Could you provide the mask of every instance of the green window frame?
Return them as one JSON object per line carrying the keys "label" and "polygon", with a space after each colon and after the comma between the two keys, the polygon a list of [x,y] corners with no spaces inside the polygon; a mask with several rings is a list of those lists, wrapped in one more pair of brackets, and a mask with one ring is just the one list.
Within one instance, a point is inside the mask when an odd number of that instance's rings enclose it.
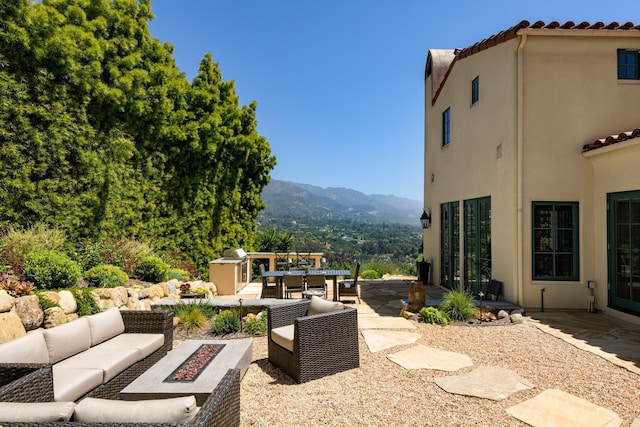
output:
{"label": "green window frame", "polygon": [[479,100],[479,76],[478,76],[472,80],[471,87],[471,104],[472,106],[476,104]]}
{"label": "green window frame", "polygon": [[491,215],[491,196],[483,197],[464,201],[464,244],[465,280],[465,288],[476,295],[483,289],[485,289],[492,276],[492,249],[491,244],[492,238]]}
{"label": "green window frame", "polygon": [[450,122],[451,120],[450,107],[443,112],[442,117],[442,147],[449,145],[450,141],[451,124]]}
{"label": "green window frame", "polygon": [[460,282],[460,237],[459,233],[460,217],[460,203],[457,201],[441,204],[440,210],[441,218],[440,267],[440,275],[441,285],[451,289],[458,289]]}
{"label": "green window frame", "polygon": [[579,281],[579,202],[543,202],[532,202],[532,279],[547,281]]}

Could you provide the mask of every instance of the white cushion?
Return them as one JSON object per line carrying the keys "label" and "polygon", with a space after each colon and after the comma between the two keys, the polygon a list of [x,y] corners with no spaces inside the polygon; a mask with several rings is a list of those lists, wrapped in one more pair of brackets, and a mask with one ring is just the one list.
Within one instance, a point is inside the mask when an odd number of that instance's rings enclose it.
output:
{"label": "white cushion", "polygon": [[103,383],[107,382],[123,371],[137,362],[138,351],[135,349],[113,348],[104,348],[94,347],[66,359],[56,364],[57,367],[68,368],[99,369],[104,372]]}
{"label": "white cushion", "polygon": [[28,403],[6,402],[0,402],[0,422],[56,422],[60,421],[65,422],[69,421],[74,412],[75,402],[48,402]]}
{"label": "white cushion", "polygon": [[126,401],[90,398],[86,398],[76,405],[74,421],[90,423],[97,423],[101,422],[110,423],[184,423],[189,421],[197,414],[196,400],[194,396],[185,396],[176,398],[134,401]]}
{"label": "white cushion", "polygon": [[129,334],[121,334],[102,343],[96,346],[95,349],[108,348],[132,349],[138,351],[137,360],[140,361],[162,347],[164,343],[164,334],[150,334],[133,333]]}
{"label": "white cushion", "polygon": [[295,325],[291,325],[283,326],[284,327],[273,328],[271,331],[271,338],[275,343],[284,348],[288,350],[293,352],[294,342]]}
{"label": "white cushion", "polygon": [[116,336],[124,332],[125,326],[119,309],[114,307],[97,314],[87,316],[90,328],[91,342],[91,346],[94,346],[100,343]]}
{"label": "white cushion", "polygon": [[0,345],[0,363],[49,363],[49,355],[46,342],[41,330],[31,332],[26,335]]}
{"label": "white cushion", "polygon": [[43,334],[46,342],[49,355],[49,362],[54,363],[85,350],[91,346],[91,340],[89,323],[85,316],[68,323],[48,329],[43,330]]}
{"label": "white cushion", "polygon": [[308,316],[336,311],[342,310],[345,306],[340,302],[334,302],[323,299],[316,296],[312,296],[309,308],[307,314]]}
{"label": "white cushion", "polygon": [[57,364],[53,366],[53,377],[54,401],[73,401],[77,400],[88,392],[101,385],[104,374],[103,370],[99,369],[65,368]]}

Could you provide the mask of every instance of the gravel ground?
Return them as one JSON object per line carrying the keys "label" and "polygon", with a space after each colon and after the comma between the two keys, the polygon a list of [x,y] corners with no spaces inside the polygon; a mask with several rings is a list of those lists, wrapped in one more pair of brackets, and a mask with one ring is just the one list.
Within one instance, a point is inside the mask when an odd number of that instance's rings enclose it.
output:
{"label": "gravel ground", "polygon": [[[360,336],[360,368],[301,384],[296,383],[268,362],[267,340],[265,336],[253,338],[253,360],[241,384],[241,426],[456,426],[520,426],[527,425],[505,413],[507,408],[535,396],[546,389],[556,388],[616,412],[623,420],[623,426],[630,426],[635,418],[640,418],[640,377],[593,354],[579,349],[536,328],[532,320],[525,318],[525,324],[491,327],[443,326],[416,323],[421,337],[416,343],[469,355],[476,366],[498,366],[509,369],[535,384],[534,389],[517,392],[501,402],[446,393],[433,382],[434,378],[469,372],[473,367],[451,372],[423,369],[409,371],[390,361],[386,356],[414,345],[400,346],[371,354]],[[176,329],[176,340],[204,336],[188,336]]]}

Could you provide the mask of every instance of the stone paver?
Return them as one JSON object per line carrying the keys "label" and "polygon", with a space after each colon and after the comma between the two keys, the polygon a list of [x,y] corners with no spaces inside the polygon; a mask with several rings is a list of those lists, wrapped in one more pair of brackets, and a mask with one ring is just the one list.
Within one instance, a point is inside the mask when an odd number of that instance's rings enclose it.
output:
{"label": "stone paver", "polygon": [[544,391],[535,397],[506,409],[508,414],[534,427],[568,427],[572,426],[581,427],[612,427],[621,425],[622,421],[616,413],[608,409],[599,406],[560,390],[550,389]]}
{"label": "stone paver", "polygon": [[361,332],[370,351],[372,353],[378,352],[395,346],[410,344],[415,343],[421,336],[420,334],[402,331],[378,330],[370,329],[372,330],[364,330]]}
{"label": "stone paver", "polygon": [[436,384],[449,393],[471,396],[494,400],[502,400],[514,393],[523,390],[529,389],[535,386],[527,380],[520,377],[512,371],[504,368],[492,366],[485,366],[479,367],[468,373],[457,375],[437,378],[433,379]]}
{"label": "stone paver", "polygon": [[418,345],[407,349],[387,356],[388,359],[407,369],[430,369],[448,371],[455,371],[462,368],[473,366],[473,363],[469,356],[462,354],[438,349],[422,345]]}
{"label": "stone paver", "polygon": [[370,315],[358,316],[358,329],[416,329],[415,323],[406,319],[398,317],[394,317]]}

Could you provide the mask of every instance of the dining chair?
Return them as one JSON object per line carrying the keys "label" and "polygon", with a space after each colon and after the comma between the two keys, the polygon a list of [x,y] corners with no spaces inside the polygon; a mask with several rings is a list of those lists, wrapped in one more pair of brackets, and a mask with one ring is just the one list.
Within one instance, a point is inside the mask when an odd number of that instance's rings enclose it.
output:
{"label": "dining chair", "polygon": [[294,292],[302,292],[305,290],[304,281],[304,276],[301,274],[286,274],[283,279],[284,292],[283,292],[286,298],[291,298],[291,294]]}
{"label": "dining chair", "polygon": [[296,253],[297,261],[297,266],[300,267],[307,268],[311,266],[311,256],[310,252],[298,252]]}
{"label": "dining chair", "polygon": [[315,289],[322,289],[325,295],[327,295],[327,289],[326,278],[324,273],[312,274],[314,273],[306,273],[306,290]]}
{"label": "dining chair", "polygon": [[267,277],[263,276],[266,271],[264,264],[260,264],[259,269],[262,281],[262,287],[261,298],[277,298],[277,288],[278,288],[277,284],[270,284]]}
{"label": "dining chair", "polygon": [[289,256],[288,252],[274,252],[275,258],[275,264],[276,270],[281,271],[285,271],[289,270],[290,265],[289,260]]}
{"label": "dining chair", "polygon": [[344,281],[338,283],[337,292],[338,290],[338,296],[337,300],[339,301],[341,297],[346,296],[355,296],[360,304],[361,303],[360,296],[360,285],[358,282],[358,278],[360,267],[359,261],[356,265],[355,272],[353,276],[353,280]]}

